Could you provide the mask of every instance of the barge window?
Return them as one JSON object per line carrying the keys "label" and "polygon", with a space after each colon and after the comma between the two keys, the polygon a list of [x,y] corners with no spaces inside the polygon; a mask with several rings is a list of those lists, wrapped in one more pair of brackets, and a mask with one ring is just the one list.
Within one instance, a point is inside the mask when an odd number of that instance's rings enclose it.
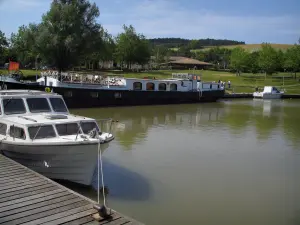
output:
{"label": "barge window", "polygon": [[14,99],[10,98],[12,99],[3,99],[4,114],[5,113],[7,115],[13,114],[17,114],[26,113],[26,111],[23,99],[19,98],[20,99]]}
{"label": "barge window", "polygon": [[92,98],[98,98],[99,94],[98,96],[98,92],[92,92],[90,93]]}
{"label": "barge window", "polygon": [[140,82],[134,82],[133,85],[133,90],[142,90],[142,83]]}
{"label": "barge window", "polygon": [[65,91],[64,93],[64,97],[72,97],[73,96],[72,91]]}
{"label": "barge window", "polygon": [[69,123],[67,124],[57,124],[56,127],[57,131],[60,136],[73,135],[77,135],[75,134],[80,133],[78,124],[76,123]]}
{"label": "barge window", "polygon": [[30,112],[34,113],[41,112],[50,112],[51,110],[48,102],[46,98],[29,98],[27,99],[26,99],[28,107],[29,107]]}
{"label": "barge window", "polygon": [[7,127],[7,125],[3,123],[0,123],[0,134],[5,135],[6,135]]}
{"label": "barge window", "polygon": [[56,137],[56,135],[54,129],[52,125],[42,125],[44,126],[39,126],[29,127],[28,130],[30,139],[38,139],[51,138]]}
{"label": "barge window", "polygon": [[94,122],[82,122],[81,125],[82,130],[84,134],[88,134],[89,132],[95,128],[99,133],[99,129],[96,123]]}
{"label": "barge window", "polygon": [[166,84],[164,83],[160,83],[159,86],[159,90],[161,91],[165,91],[166,89]]}
{"label": "barge window", "polygon": [[66,106],[64,102],[61,98],[50,98],[50,100],[52,107],[55,112],[66,112],[68,111]]}
{"label": "barge window", "polygon": [[16,138],[20,139],[24,139],[25,141],[26,137],[25,132],[23,128],[18,127],[14,126],[10,126],[10,136]]}
{"label": "barge window", "polygon": [[173,83],[170,85],[170,90],[173,91],[177,91],[177,84]]}
{"label": "barge window", "polygon": [[155,84],[151,82],[148,82],[146,86],[146,90],[154,90],[155,88]]}

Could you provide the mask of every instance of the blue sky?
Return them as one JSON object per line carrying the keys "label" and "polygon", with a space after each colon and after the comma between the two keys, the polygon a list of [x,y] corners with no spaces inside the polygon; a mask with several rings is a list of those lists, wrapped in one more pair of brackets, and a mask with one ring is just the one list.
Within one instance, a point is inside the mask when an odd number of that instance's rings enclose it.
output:
{"label": "blue sky", "polygon": [[[193,39],[207,38],[228,39],[243,41],[247,43],[260,43],[264,42],[293,44],[297,42],[300,36],[300,0],[250,0],[246,1],[240,0],[210,0],[206,1],[202,0],[94,0],[100,9],[100,14],[99,21],[109,33],[115,35],[122,31],[122,24],[133,25],[139,33],[143,33],[147,37],[151,38],[156,37],[179,37]],[[0,0],[0,28],[8,37],[11,32],[16,32],[19,26],[33,22],[39,22],[42,14],[49,10],[51,0]]]}

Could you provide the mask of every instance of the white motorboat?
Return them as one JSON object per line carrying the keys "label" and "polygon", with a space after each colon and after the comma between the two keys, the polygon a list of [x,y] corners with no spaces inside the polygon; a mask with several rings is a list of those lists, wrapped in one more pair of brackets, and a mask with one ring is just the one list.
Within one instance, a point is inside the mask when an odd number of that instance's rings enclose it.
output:
{"label": "white motorboat", "polygon": [[275,87],[269,86],[265,86],[263,92],[259,92],[257,91],[253,93],[253,97],[255,98],[270,99],[280,99],[284,93],[285,92],[280,91]]}
{"label": "white motorboat", "polygon": [[115,138],[112,134],[101,132],[96,120],[94,119],[70,114],[62,96],[52,93],[38,91],[18,90],[7,90],[5,91],[0,91],[1,108],[0,123],[0,151],[7,156],[40,173],[50,178],[67,180],[86,185],[90,185],[92,177],[97,161],[98,147],[104,147],[103,144],[109,142]]}

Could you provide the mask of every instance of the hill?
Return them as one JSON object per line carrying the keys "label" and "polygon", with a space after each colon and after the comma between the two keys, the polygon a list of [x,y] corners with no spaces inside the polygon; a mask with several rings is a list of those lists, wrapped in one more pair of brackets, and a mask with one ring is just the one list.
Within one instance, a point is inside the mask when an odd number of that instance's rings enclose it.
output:
{"label": "hill", "polygon": [[[243,44],[241,45],[227,45],[219,46],[219,47],[231,49],[238,47],[241,47],[248,51],[257,51],[261,49],[261,44]],[[270,44],[272,47],[278,50],[286,51],[287,49],[292,47],[294,45],[290,44]],[[214,47],[218,47],[216,46],[205,46],[205,47],[201,49],[196,49],[191,51],[203,51],[208,50]]]}
{"label": "hill", "polygon": [[204,39],[200,39],[194,40],[179,38],[157,38],[153,39],[148,39],[148,40],[152,46],[163,46],[168,48],[172,48],[187,47],[192,45],[194,49],[199,49],[204,47],[205,46],[221,46],[225,45],[227,46],[234,45],[241,45],[245,44],[245,42],[232,40],[220,39],[208,39],[210,38]]}

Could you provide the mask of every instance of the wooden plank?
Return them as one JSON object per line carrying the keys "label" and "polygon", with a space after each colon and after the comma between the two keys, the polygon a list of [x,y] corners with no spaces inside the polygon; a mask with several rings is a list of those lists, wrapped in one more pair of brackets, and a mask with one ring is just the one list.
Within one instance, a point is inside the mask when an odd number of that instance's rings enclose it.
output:
{"label": "wooden plank", "polygon": [[10,185],[16,185],[20,182],[22,182],[22,184],[25,184],[29,182],[41,180],[39,178],[35,177],[30,177],[25,179],[11,180],[7,181],[2,183],[0,183],[0,189],[1,191],[3,186],[4,187]]}
{"label": "wooden plank", "polygon": [[26,177],[32,176],[30,177],[35,177],[35,175],[29,172],[25,173],[21,175],[17,175],[8,177],[0,177],[0,183],[2,183],[8,180],[13,180],[20,179],[22,176],[23,178]]}
{"label": "wooden plank", "polygon": [[8,192],[22,189],[29,188],[36,186],[42,185],[48,183],[48,181],[42,180],[40,180],[40,181],[34,184],[30,184],[22,186],[20,186],[13,188],[10,189],[0,190],[0,195],[5,193],[9,193]]}
{"label": "wooden plank", "polygon": [[0,203],[0,210],[2,206],[3,207],[10,205],[19,203],[23,202],[28,201],[42,197],[53,194],[60,192],[61,192],[65,191],[58,188],[52,191],[49,191],[45,193],[37,194],[22,198],[18,199],[17,199],[13,201],[8,202]]}
{"label": "wooden plank", "polygon": [[[35,219],[39,218],[35,215],[39,215],[37,214],[40,213],[51,210],[52,209],[59,209],[56,211],[60,211],[65,209],[60,209],[64,206],[69,206],[75,203],[82,202],[83,200],[79,198],[74,198],[65,201],[47,205],[43,207],[36,208],[32,210],[28,210],[21,213],[15,214],[9,216],[3,217],[0,220],[0,224],[6,222],[14,220],[25,217],[28,218],[32,216],[36,217],[35,218]],[[71,206],[73,208],[74,208],[74,204],[73,207]],[[43,217],[43,216],[44,215],[40,216]],[[30,219],[29,220],[30,222]]]}
{"label": "wooden plank", "polygon": [[[83,217],[79,219],[75,219],[71,221],[64,223],[62,224],[65,225],[77,225],[86,224],[92,222],[96,222],[97,225],[98,223],[91,217],[90,213],[88,216]],[[55,222],[54,220],[53,222]]]}
{"label": "wooden plank", "polygon": [[44,201],[29,205],[25,206],[26,207],[21,207],[7,211],[3,212],[0,212],[0,218],[3,217],[11,215],[34,209],[41,207],[47,206],[53,204],[58,203],[72,199],[76,199],[78,197],[72,194],[69,194],[62,197],[59,197],[51,199]]}
{"label": "wooden plank", "polygon": [[[81,218],[90,215],[96,211],[94,209],[90,209],[88,210],[87,210],[73,214],[69,216],[63,217],[57,220],[53,220],[46,223],[43,223],[43,225],[57,225],[67,222],[76,220]],[[81,223],[76,223],[79,224]]]}
{"label": "wooden plank", "polygon": [[51,184],[46,184],[44,185],[36,186],[31,188],[23,189],[11,192],[10,192],[0,195],[0,200],[1,198],[5,198],[7,197],[21,194],[31,192],[35,192],[33,191],[43,189],[54,186]]}
{"label": "wooden plank", "polygon": [[29,201],[27,201],[16,204],[9,205],[4,207],[0,208],[0,216],[1,218],[1,213],[6,211],[9,210],[15,209],[20,207],[24,207],[28,205],[34,204],[36,203],[45,201],[51,199],[64,196],[69,194],[69,193],[63,190],[56,190],[55,189],[56,193],[48,196],[46,196],[36,199]]}
{"label": "wooden plank", "polygon": [[[71,209],[67,211],[65,211],[58,213],[53,214],[53,212],[51,216],[49,216],[45,217],[22,224],[25,225],[33,225],[44,224],[44,223],[59,219],[63,217],[69,216],[70,215],[77,214],[84,211],[89,210],[91,210],[90,214],[91,213],[96,210],[93,209],[93,204],[89,204],[89,203],[90,202],[83,201],[86,203],[84,204],[88,203],[88,204],[80,207]],[[52,224],[54,223],[49,223]]]}
{"label": "wooden plank", "polygon": [[45,181],[38,178],[36,178],[32,180],[28,180],[26,179],[22,181],[12,183],[12,184],[7,183],[7,185],[1,185],[1,190],[11,189],[17,187],[28,185],[33,185],[43,182],[41,183],[45,182]]}
{"label": "wooden plank", "polygon": [[44,193],[58,189],[59,189],[59,188],[55,186],[51,186],[47,188],[46,188],[33,191],[24,193],[18,195],[14,195],[3,198],[0,198],[0,203],[5,203],[3,202],[11,201],[13,200],[22,198],[34,195],[35,194],[39,194]]}

